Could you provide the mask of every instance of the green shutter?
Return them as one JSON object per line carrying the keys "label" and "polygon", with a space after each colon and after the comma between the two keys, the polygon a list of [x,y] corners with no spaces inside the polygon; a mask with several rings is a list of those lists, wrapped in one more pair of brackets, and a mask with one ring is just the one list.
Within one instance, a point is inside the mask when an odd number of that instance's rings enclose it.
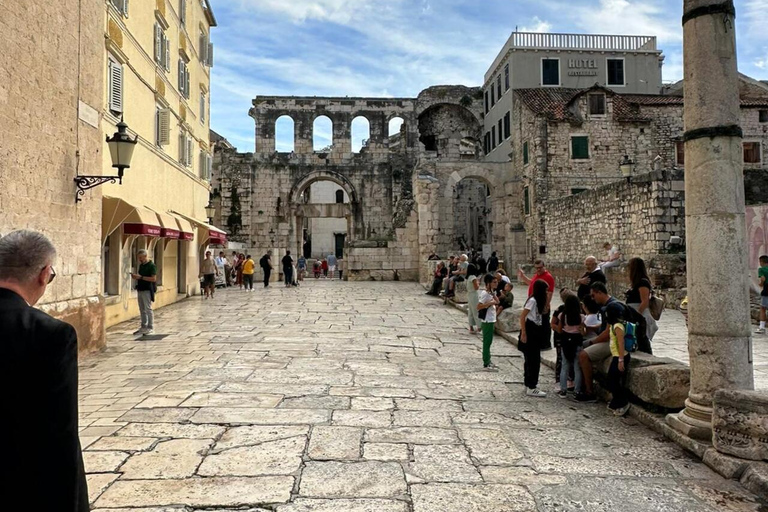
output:
{"label": "green shutter", "polygon": [[526,166],[529,162],[529,153],[528,142],[524,142],[523,147],[523,162]]}
{"label": "green shutter", "polygon": [[524,191],[524,214],[529,216],[530,212],[530,201],[529,188],[525,186]]}
{"label": "green shutter", "polygon": [[572,159],[589,159],[588,137],[584,136],[579,136],[577,137],[572,137]]}

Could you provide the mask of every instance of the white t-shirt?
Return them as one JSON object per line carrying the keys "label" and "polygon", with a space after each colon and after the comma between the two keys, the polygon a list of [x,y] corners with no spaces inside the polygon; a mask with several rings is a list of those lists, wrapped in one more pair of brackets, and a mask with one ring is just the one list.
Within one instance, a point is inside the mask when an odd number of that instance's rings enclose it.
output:
{"label": "white t-shirt", "polygon": [[608,251],[608,261],[612,261],[615,259],[616,255],[619,251],[618,247],[616,245],[612,245],[610,249]]}
{"label": "white t-shirt", "polygon": [[585,326],[594,328],[595,327],[599,327],[603,324],[601,318],[599,314],[590,314],[586,315],[585,322]]}
{"label": "white t-shirt", "polygon": [[[482,322],[489,323],[496,323],[496,309],[495,305],[494,305],[487,308],[487,311],[485,319],[481,319]],[[493,301],[493,295],[485,290],[482,290],[479,294],[479,304],[483,304]]]}
{"label": "white t-shirt", "polygon": [[527,300],[524,306],[524,309],[529,310],[526,320],[529,320],[539,326],[543,325],[542,324],[542,316],[539,312],[536,299],[532,297]]}

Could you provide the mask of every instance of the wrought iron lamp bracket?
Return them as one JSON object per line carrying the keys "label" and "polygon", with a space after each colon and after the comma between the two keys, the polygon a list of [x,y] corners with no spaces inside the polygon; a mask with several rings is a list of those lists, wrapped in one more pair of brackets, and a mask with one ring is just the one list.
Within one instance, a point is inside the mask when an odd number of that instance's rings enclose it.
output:
{"label": "wrought iron lamp bracket", "polygon": [[99,186],[106,183],[114,183],[119,182],[121,185],[122,178],[118,176],[76,176],[74,179],[77,189],[76,196],[76,202],[80,202],[82,196],[84,196],[86,190]]}

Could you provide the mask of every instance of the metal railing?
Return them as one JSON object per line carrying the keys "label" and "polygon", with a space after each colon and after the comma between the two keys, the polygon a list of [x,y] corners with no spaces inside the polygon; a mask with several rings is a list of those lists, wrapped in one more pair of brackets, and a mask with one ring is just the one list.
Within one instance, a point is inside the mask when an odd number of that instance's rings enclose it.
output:
{"label": "metal railing", "polygon": [[512,48],[527,49],[555,49],[625,51],[644,51],[653,52],[657,51],[656,36],[606,35],[584,34],[539,33],[525,32],[514,32],[510,39]]}

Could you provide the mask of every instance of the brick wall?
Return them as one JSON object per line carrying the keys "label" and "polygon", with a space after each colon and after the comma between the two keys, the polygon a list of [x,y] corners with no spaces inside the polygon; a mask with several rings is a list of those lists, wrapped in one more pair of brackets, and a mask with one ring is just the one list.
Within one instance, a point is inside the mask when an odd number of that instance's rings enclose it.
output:
{"label": "brick wall", "polygon": [[[104,3],[84,1],[79,12],[68,4],[53,2],[34,2],[21,8],[5,8],[0,19],[0,31],[3,35],[4,45],[0,58],[0,224],[0,234],[22,228],[40,231],[50,238],[59,251],[55,265],[57,277],[39,304],[40,308],[73,324],[77,330],[81,350],[94,350],[104,346],[103,304],[100,294],[101,244],[101,191],[97,188],[86,192],[82,202],[76,204],[73,178],[77,168],[81,174],[99,174],[102,166],[100,115],[103,100],[104,64]],[[93,125],[78,119],[79,100],[85,104],[82,110],[94,114]]]}

